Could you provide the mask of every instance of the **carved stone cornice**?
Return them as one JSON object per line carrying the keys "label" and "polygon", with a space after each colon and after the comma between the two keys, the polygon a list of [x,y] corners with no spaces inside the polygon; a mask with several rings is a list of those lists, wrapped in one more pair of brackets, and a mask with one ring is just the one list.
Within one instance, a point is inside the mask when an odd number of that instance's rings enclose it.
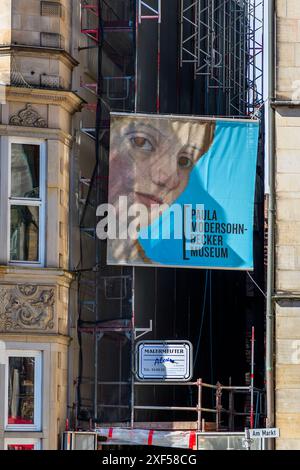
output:
{"label": "carved stone cornice", "polygon": [[60,106],[68,112],[72,114],[81,110],[84,100],[79,97],[76,93],[70,91],[56,90],[52,90],[7,86],[6,89],[6,93],[5,97],[7,102],[14,102],[29,103],[33,105],[37,104],[44,105],[53,105]]}
{"label": "carved stone cornice", "polygon": [[41,286],[26,284],[12,286],[0,286],[0,331],[5,332],[34,331],[53,331],[55,327],[54,320],[55,289],[51,286]]}

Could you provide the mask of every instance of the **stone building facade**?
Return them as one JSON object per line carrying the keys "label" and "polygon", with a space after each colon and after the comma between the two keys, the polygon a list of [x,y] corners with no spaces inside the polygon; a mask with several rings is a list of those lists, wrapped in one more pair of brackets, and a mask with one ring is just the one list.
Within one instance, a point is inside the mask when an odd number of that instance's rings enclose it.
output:
{"label": "stone building facade", "polygon": [[0,392],[0,448],[56,449],[66,421],[68,393],[68,356],[70,341],[69,307],[70,291],[74,276],[70,271],[69,242],[69,205],[70,171],[74,134],[72,127],[73,114],[81,110],[82,100],[75,92],[73,72],[77,65],[79,27],[77,23],[80,16],[79,1],[3,0],[1,4],[0,19],[0,81],[1,85],[0,138],[0,185],[1,189],[0,208]]}
{"label": "stone building facade", "polygon": [[[57,449],[69,409],[75,401],[76,353],[76,282],[74,270],[78,262],[78,225],[77,220],[78,176],[91,173],[93,165],[93,143],[82,140],[81,151],[89,156],[79,170],[77,142],[83,101],[74,90],[79,90],[81,77],[88,72],[88,63],[79,55],[80,35],[80,0],[1,0],[0,20],[0,247],[0,449],[17,448]],[[275,381],[275,423],[280,429],[281,437],[276,442],[277,449],[300,449],[300,142],[300,0],[276,0],[276,91],[274,99],[276,142],[276,276],[275,303],[276,328]]]}
{"label": "stone building facade", "polygon": [[296,0],[276,0],[276,38],[275,43],[276,65],[276,87],[274,107],[275,116],[276,184],[276,280],[275,292],[276,340],[275,361],[276,365],[275,376],[275,404],[276,426],[280,428],[281,437],[276,442],[277,449],[300,449],[300,2]]}

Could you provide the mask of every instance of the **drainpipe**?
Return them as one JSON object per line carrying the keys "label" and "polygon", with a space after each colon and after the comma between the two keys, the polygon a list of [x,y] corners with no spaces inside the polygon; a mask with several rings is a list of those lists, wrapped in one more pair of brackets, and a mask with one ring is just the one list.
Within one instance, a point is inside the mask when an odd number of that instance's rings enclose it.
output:
{"label": "drainpipe", "polygon": [[[275,264],[274,260],[275,254],[275,141],[275,116],[272,104],[275,94],[275,39],[274,31],[275,27],[275,4],[274,0],[267,0],[268,30],[268,57],[267,62],[268,84],[268,97],[267,102],[268,124],[268,149],[269,187],[268,210],[268,229],[267,286],[266,315],[266,389],[267,411],[267,427],[273,427],[275,422],[274,415],[275,400],[274,379],[274,309],[273,298],[275,286]],[[269,451],[273,445],[273,439],[269,439],[268,447]]]}

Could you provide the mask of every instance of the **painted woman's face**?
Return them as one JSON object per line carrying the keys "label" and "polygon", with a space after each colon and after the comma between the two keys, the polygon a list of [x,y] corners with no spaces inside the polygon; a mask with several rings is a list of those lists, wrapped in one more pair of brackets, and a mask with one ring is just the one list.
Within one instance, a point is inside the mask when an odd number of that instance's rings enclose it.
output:
{"label": "painted woman's face", "polygon": [[183,122],[166,118],[145,118],[141,117],[127,118],[113,118],[110,164],[110,202],[114,204],[118,201],[119,196],[128,195],[128,204],[141,203],[149,208],[154,204],[166,204],[170,205],[177,199],[187,186],[191,172],[198,161],[208,150],[213,141],[215,126],[214,122],[206,121]]}

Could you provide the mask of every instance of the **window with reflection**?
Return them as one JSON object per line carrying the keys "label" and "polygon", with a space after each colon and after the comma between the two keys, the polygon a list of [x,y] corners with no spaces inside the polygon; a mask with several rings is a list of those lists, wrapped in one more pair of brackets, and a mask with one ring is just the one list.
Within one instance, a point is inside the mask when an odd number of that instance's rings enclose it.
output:
{"label": "window with reflection", "polygon": [[35,145],[12,143],[11,148],[11,197],[22,198],[39,198],[40,174],[40,145]]}
{"label": "window with reflection", "polygon": [[35,376],[35,357],[10,357],[9,360],[8,408],[8,424],[34,425],[34,398]]}
{"label": "window with reflection", "polygon": [[27,353],[22,351],[8,354],[7,400],[7,425],[8,429],[18,429],[22,430],[27,428],[36,430],[40,427],[41,415],[41,353],[37,352]]}
{"label": "window with reflection", "polygon": [[12,451],[31,451],[35,450],[35,445],[33,444],[23,444],[19,443],[21,444],[7,444],[7,450]]}
{"label": "window with reflection", "polygon": [[36,262],[39,258],[39,207],[22,206],[24,205],[16,206],[11,206],[11,222],[10,226],[11,230],[10,236],[11,244],[11,248],[10,259],[13,261],[29,261]]}
{"label": "window with reflection", "polygon": [[10,186],[10,262],[33,263],[41,263],[41,210],[43,206],[43,185],[41,168],[42,164],[42,145],[38,144],[20,143],[15,142],[11,144],[11,152],[10,165],[11,169]]}
{"label": "window with reflection", "polygon": [[41,450],[41,441],[40,439],[30,438],[25,438],[19,437],[17,438],[5,438],[4,441],[4,449],[10,451],[32,451]]}

